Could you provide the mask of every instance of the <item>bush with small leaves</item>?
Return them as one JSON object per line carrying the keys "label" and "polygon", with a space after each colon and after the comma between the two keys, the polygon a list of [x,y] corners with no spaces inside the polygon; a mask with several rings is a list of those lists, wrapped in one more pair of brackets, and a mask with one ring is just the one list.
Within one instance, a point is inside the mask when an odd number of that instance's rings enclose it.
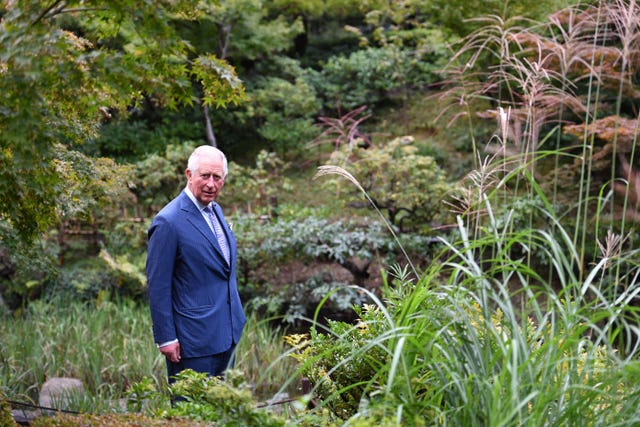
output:
{"label": "bush with small leaves", "polygon": [[[382,347],[369,344],[386,329],[383,312],[372,305],[364,305],[363,309],[355,308],[360,320],[355,324],[330,320],[328,333],[321,333],[313,327],[308,335],[289,335],[285,339],[296,350],[290,355],[300,361],[302,375],[308,378],[314,386],[313,394],[337,416],[342,419],[347,419],[357,413],[362,399],[367,392],[370,383],[377,375],[377,369],[389,362],[389,356]],[[367,348],[367,352],[361,352],[361,348]]]}
{"label": "bush with small leaves", "polygon": [[171,394],[176,397],[180,397],[170,409],[162,413],[163,417],[185,417],[199,421],[211,423],[216,426],[233,426],[242,425],[248,427],[281,427],[285,425],[285,420],[269,410],[258,408],[252,396],[250,385],[246,383],[241,372],[236,370],[228,370],[224,378],[210,377],[202,373],[197,373],[191,370],[185,370],[178,374],[176,382],[171,385]]}
{"label": "bush with small leaves", "polygon": [[[363,147],[344,145],[334,152],[330,160],[330,164],[342,167],[357,179],[370,199],[386,216],[390,222],[404,232],[419,230],[423,232],[429,232],[433,226],[452,222],[449,206],[443,202],[457,191],[457,185],[448,182],[446,174],[432,157],[421,155],[411,136],[404,136],[378,146]],[[352,202],[369,208],[369,204],[362,204],[362,195],[360,191],[352,191],[352,185],[347,190]],[[342,190],[342,181],[333,178],[326,182]]]}

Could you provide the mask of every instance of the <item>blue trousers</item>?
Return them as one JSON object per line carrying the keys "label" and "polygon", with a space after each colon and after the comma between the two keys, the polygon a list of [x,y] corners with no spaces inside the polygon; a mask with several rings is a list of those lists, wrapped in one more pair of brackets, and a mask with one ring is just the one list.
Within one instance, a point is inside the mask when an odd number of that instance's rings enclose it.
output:
{"label": "blue trousers", "polygon": [[169,385],[175,382],[175,376],[184,369],[191,369],[197,372],[208,374],[210,376],[221,376],[227,368],[232,368],[234,363],[234,358],[235,344],[230,349],[222,353],[202,357],[188,358],[181,358],[180,362],[176,363],[171,362],[169,359],[166,359]]}

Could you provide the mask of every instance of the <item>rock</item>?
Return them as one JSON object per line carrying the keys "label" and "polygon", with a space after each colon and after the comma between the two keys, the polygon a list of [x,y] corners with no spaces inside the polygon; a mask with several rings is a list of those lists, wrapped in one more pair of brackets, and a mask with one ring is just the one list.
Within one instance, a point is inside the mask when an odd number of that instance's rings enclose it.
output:
{"label": "rock", "polygon": [[39,395],[39,404],[41,407],[57,409],[67,409],[71,400],[83,397],[85,393],[83,383],[79,379],[63,377],[52,377],[45,382],[42,386]]}

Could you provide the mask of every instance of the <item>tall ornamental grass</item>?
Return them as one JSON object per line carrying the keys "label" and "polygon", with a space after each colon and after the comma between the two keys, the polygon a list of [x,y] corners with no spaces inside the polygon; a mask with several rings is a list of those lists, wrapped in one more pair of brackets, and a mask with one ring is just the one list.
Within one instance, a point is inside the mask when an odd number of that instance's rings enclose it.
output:
{"label": "tall ornamental grass", "polygon": [[[458,240],[444,241],[445,250],[417,281],[412,280],[408,269],[397,269],[389,278],[381,299],[370,293],[371,303],[359,311],[358,323],[330,322],[328,328],[315,327],[308,336],[290,336],[289,340],[301,365],[301,373],[312,380],[321,408],[329,411],[335,424],[380,423],[384,425],[500,426],[543,425],[587,426],[637,425],[640,421],[640,386],[638,382],[638,312],[630,303],[640,291],[636,285],[618,293],[615,299],[605,293],[597,281],[609,271],[628,263],[634,254],[603,253],[599,262],[591,267],[583,280],[573,268],[578,252],[570,236],[557,223],[554,235],[542,229],[522,229],[514,232],[509,221],[498,228],[495,220],[489,220],[484,232],[472,240],[461,218],[456,235]],[[528,251],[549,262],[557,280],[553,285],[528,265]],[[487,202],[486,208],[491,219],[491,206]]]}
{"label": "tall ornamental grass", "polygon": [[[637,170],[638,111],[627,106],[634,103],[640,59],[640,6],[634,1],[613,0],[585,3],[553,14],[542,24],[488,17],[481,29],[463,41],[452,61],[450,88],[442,98],[451,97],[454,117],[492,118],[497,122],[496,133],[487,141],[477,140],[472,128],[470,143],[477,164],[459,185],[465,190],[449,203],[458,215],[449,235],[440,236],[444,249],[427,269],[416,274],[409,259],[390,276],[382,296],[369,294],[371,303],[359,311],[359,323],[330,322],[328,329],[317,326],[310,334],[289,337],[303,374],[311,378],[322,410],[329,412],[336,423],[349,425],[528,426],[631,426],[640,424],[639,347],[640,267],[636,227],[640,219],[640,174]],[[354,176],[342,168],[326,166],[317,173],[342,175],[364,192]],[[484,102],[486,111],[472,110],[473,100]]]}
{"label": "tall ornamental grass", "polygon": [[7,397],[37,401],[38,392],[42,384],[50,377],[68,376],[81,379],[89,396],[95,397],[97,402],[118,398],[129,385],[146,377],[155,378],[159,387],[166,376],[163,360],[151,338],[151,325],[148,310],[134,302],[121,301],[117,303],[106,301],[94,304],[77,302],[39,301],[30,304],[25,314],[19,318],[4,318],[0,324],[2,343],[0,350],[0,384]]}
{"label": "tall ornamental grass", "polygon": [[[550,205],[546,208],[565,226],[579,254],[575,266],[583,279],[598,249],[597,240],[603,241],[609,230],[620,236],[629,248],[637,242],[638,204],[640,197],[637,164],[638,109],[634,107],[638,85],[636,77],[640,67],[640,8],[636,1],[611,0],[582,3],[550,14],[545,22],[536,23],[515,19],[505,21],[496,16],[479,18],[485,25],[459,43],[448,70],[450,88],[441,94],[441,102],[448,102],[454,117],[466,117],[472,122],[479,117],[496,120],[496,132],[489,140],[479,141],[471,128],[471,145],[477,168],[468,175],[477,181],[470,189],[465,217],[474,233],[481,227],[483,196],[490,193],[497,209],[507,209],[527,199],[539,202],[541,193]],[[529,214],[527,225],[532,228],[541,227],[540,219]]]}
{"label": "tall ornamental grass", "polygon": [[[124,300],[116,302],[103,301],[99,303],[40,301],[30,304],[25,314],[19,318],[5,317],[0,322],[0,388],[7,398],[24,402],[37,402],[39,389],[47,378],[58,376],[74,377],[83,381],[87,394],[86,399],[72,399],[72,409],[93,412],[118,410],[116,401],[126,396],[135,383],[148,384],[159,393],[168,396],[165,361],[153,342],[150,316],[147,305]],[[282,356],[288,349],[283,340],[284,332],[266,320],[261,320],[252,313],[248,313],[248,320],[243,337],[238,346],[235,367],[243,373],[247,382],[253,385],[256,399],[265,401],[279,391],[282,384],[291,382],[290,394],[299,392],[300,379],[294,377],[295,361]]]}

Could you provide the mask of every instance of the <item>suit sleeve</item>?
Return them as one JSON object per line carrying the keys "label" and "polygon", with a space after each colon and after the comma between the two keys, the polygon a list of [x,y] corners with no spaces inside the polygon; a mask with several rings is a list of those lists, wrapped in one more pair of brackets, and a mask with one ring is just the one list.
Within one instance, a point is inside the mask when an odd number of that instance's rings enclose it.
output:
{"label": "suit sleeve", "polygon": [[172,298],[172,281],[175,263],[178,252],[178,244],[176,231],[172,224],[163,216],[158,216],[154,220],[148,232],[149,240],[146,267],[148,286],[149,301],[153,326],[154,341],[158,344],[167,342],[177,339],[174,320]]}

